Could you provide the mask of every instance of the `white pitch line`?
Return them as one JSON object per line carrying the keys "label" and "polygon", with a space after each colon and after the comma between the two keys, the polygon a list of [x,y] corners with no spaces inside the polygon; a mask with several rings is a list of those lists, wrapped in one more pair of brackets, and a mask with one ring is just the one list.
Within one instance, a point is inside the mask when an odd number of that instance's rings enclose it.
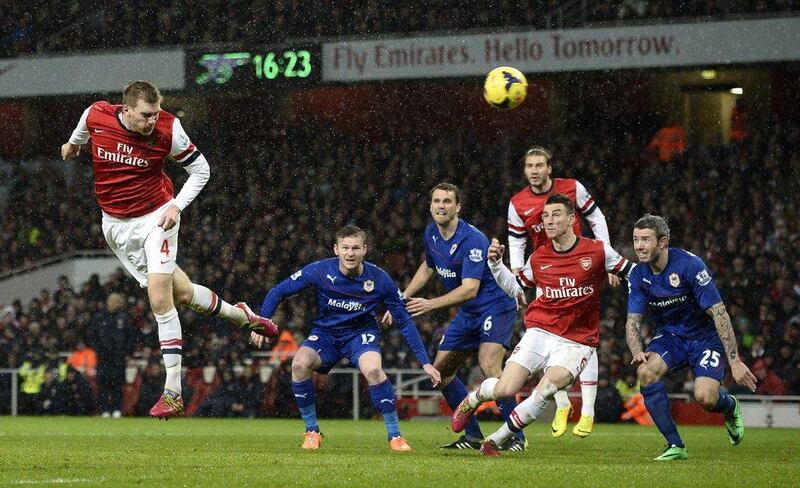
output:
{"label": "white pitch line", "polygon": [[49,484],[62,484],[85,483],[99,483],[105,481],[105,478],[98,478],[94,479],[88,478],[77,478],[71,479],[57,478],[52,479],[38,480],[18,480],[13,482],[13,484],[22,485]]}

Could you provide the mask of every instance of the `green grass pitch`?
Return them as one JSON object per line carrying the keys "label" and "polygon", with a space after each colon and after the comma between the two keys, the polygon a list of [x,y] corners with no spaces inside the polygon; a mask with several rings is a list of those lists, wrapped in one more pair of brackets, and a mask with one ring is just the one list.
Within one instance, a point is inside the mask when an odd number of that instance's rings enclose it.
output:
{"label": "green grass pitch", "polygon": [[[535,486],[714,487],[800,486],[800,431],[776,429],[748,429],[742,446],[730,447],[723,427],[681,427],[690,455],[689,461],[665,463],[650,461],[662,450],[662,439],[655,429],[628,425],[597,425],[591,437],[582,440],[568,434],[559,439],[552,438],[547,425],[537,423],[527,428],[531,448],[523,453],[509,453],[498,459],[482,458],[474,451],[444,452],[436,446],[455,438],[445,421],[411,421],[400,424],[404,434],[415,449],[410,453],[389,452],[382,421],[321,420],[325,440],[319,452],[304,452],[299,448],[303,429],[301,420],[215,420],[179,419],[163,422],[149,419],[53,418],[0,417],[0,486],[151,486],[174,487],[220,486],[323,486],[408,487]],[[489,433],[500,424],[483,422],[483,431]]]}

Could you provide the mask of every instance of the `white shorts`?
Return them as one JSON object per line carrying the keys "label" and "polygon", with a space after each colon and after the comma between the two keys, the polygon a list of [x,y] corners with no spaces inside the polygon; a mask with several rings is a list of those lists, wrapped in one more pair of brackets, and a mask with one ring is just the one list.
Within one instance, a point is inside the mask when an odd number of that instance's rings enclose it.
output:
{"label": "white shorts", "polygon": [[174,227],[165,232],[157,223],[166,208],[174,202],[172,200],[151,213],[136,218],[117,218],[103,213],[102,226],[103,234],[110,248],[130,274],[136,279],[143,288],[147,286],[147,273],[156,273],[173,274],[176,267],[175,261],[177,256],[180,218]]}
{"label": "white shorts", "polygon": [[578,378],[595,350],[595,348],[581,344],[537,328],[529,328],[525,333],[515,348],[507,361],[514,362],[524,367],[532,373],[545,370],[553,366],[560,366],[568,370],[573,376],[573,380]]}

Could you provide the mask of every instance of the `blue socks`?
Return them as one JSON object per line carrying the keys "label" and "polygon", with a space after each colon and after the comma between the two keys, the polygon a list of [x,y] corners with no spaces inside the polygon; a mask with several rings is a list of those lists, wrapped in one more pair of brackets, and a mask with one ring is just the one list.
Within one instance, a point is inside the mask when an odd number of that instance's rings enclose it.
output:
{"label": "blue socks", "polygon": [[[468,391],[460,379],[456,375],[449,384],[442,389],[442,393],[451,409],[454,411],[465,397],[468,395]],[[483,436],[477,420],[474,415],[470,419],[465,429],[466,436],[471,440],[482,440]],[[513,405],[509,411],[513,410]]]}
{"label": "blue socks", "polygon": [[381,383],[369,386],[369,391],[374,408],[382,414],[386,427],[389,440],[400,435],[399,422],[398,415],[396,410],[394,389],[390,381],[387,379]]}
{"label": "blue socks", "polygon": [[[497,399],[496,402],[497,405],[500,410],[502,417],[509,424],[509,419],[512,412],[517,405],[516,399],[512,397],[511,398]],[[525,437],[523,432],[520,430],[515,432],[515,438],[519,439],[520,441],[524,441]]]}
{"label": "blue socks", "polygon": [[663,382],[660,381],[655,383],[641,388],[640,390],[643,396],[646,407],[658,429],[666,439],[669,445],[675,445],[679,447],[685,447],[672,417],[670,407],[670,401],[666,392]]}
{"label": "blue socks", "polygon": [[732,413],[735,407],[735,403],[732,397],[726,393],[723,393],[721,389],[719,393],[719,398],[717,404],[711,409],[708,411],[715,412],[720,412],[724,414],[724,415],[728,415]]}
{"label": "blue socks", "polygon": [[317,418],[315,404],[315,391],[311,378],[301,382],[292,381],[292,390],[301,415],[305,423],[306,431],[320,432]]}

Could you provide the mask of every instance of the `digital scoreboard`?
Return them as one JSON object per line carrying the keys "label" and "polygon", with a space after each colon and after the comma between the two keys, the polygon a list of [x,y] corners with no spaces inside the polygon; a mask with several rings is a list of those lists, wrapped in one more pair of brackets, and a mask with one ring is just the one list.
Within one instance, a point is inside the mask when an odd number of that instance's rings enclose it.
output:
{"label": "digital scoreboard", "polygon": [[320,78],[321,67],[319,46],[311,44],[257,47],[227,51],[217,50],[194,50],[187,52],[186,63],[186,87],[203,90],[224,91],[285,85],[312,84],[318,82]]}

